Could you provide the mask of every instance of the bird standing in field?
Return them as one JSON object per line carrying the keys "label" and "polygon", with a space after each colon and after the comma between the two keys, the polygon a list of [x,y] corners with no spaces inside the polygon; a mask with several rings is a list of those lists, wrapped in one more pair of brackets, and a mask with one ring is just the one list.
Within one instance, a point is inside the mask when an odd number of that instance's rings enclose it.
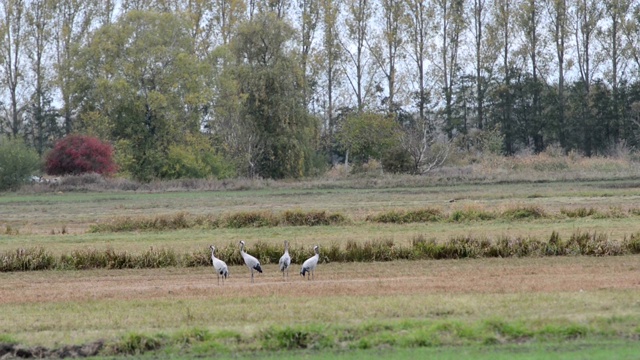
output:
{"label": "bird standing in field", "polygon": [[253,284],[254,280],[254,270],[260,272],[258,273],[262,273],[262,268],[261,270],[260,262],[254,257],[248,254],[244,251],[245,243],[244,241],[240,241],[240,253],[247,267],[250,269],[251,273],[251,281]]}
{"label": "bird standing in field", "polygon": [[225,262],[215,257],[215,250],[216,250],[215,246],[211,245],[210,247],[211,251],[211,257],[213,266],[217,274],[218,280],[218,286],[220,283],[220,277],[222,277],[223,283],[224,285],[224,281],[228,276],[228,268]]}
{"label": "bird standing in field", "polygon": [[304,277],[307,272],[308,274],[308,280],[309,280],[313,277],[315,280],[315,270],[319,260],[319,247],[317,244],[314,248],[315,255],[305,261],[302,266],[300,274]]}
{"label": "bird standing in field", "polygon": [[279,268],[280,270],[283,274],[283,280],[285,280],[285,270],[286,272],[286,276],[288,277],[289,268],[291,263],[291,258],[289,254],[289,242],[285,240],[284,242],[285,250],[284,254],[283,254],[279,260]]}

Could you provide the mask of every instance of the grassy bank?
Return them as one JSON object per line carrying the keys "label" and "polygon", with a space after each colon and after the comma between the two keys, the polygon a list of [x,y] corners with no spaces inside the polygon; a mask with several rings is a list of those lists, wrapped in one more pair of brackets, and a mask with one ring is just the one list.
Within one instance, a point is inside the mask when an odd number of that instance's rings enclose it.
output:
{"label": "grassy bank", "polygon": [[[549,354],[547,347],[561,344],[564,349],[602,342],[630,345],[639,335],[637,330],[631,323],[631,319],[611,325],[609,319],[599,319],[589,322],[553,321],[509,321],[496,319],[474,322],[409,320],[389,322],[368,322],[356,325],[335,325],[315,324],[292,326],[273,326],[267,327],[249,336],[231,330],[213,331],[202,328],[192,328],[170,333],[148,333],[130,332],[116,339],[102,340],[81,345],[49,348],[32,348],[18,344],[9,337],[5,335],[2,355],[21,352],[21,357],[63,357],[78,354],[85,356],[137,356],[148,355],[154,358],[165,356],[184,358],[214,357],[219,358],[249,356],[253,359],[261,354],[266,358],[278,353],[278,358],[309,356],[316,358],[334,358],[371,355],[396,358],[399,354],[437,354],[451,356],[465,350],[488,355],[514,348],[508,344],[518,345],[517,352],[522,353],[527,348],[534,355]],[[603,353],[611,357],[614,353],[610,350]]]}

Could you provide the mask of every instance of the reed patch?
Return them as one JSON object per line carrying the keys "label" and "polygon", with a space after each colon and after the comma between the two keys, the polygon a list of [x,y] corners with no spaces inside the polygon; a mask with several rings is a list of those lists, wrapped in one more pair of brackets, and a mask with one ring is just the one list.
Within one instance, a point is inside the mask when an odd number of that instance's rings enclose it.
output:
{"label": "reed patch", "polygon": [[[562,239],[558,233],[554,231],[546,240],[532,237],[502,236],[492,239],[486,237],[466,236],[456,236],[440,242],[422,235],[415,236],[409,246],[398,245],[392,239],[375,239],[363,242],[347,241],[343,244],[335,243],[321,249],[320,256],[322,262],[362,262],[408,260],[512,257],[575,256],[614,256],[640,253],[640,232],[626,236],[621,241],[612,239],[605,233],[582,231],[576,231],[566,240]],[[95,249],[77,250],[69,254],[55,256],[42,247],[31,247],[0,253],[0,272],[27,271],[62,269],[72,270],[95,269],[130,269],[211,266],[210,251],[206,249],[190,253],[179,253],[171,249],[150,247],[147,251],[136,254],[107,248],[102,250]],[[276,264],[282,254],[281,245],[273,245],[263,242],[258,242],[247,250],[264,264]],[[222,259],[229,265],[241,265],[243,262],[235,244],[230,243],[218,248],[217,256]],[[312,249],[301,246],[292,246],[289,251],[293,262],[301,262],[312,253]]]}
{"label": "reed patch", "polygon": [[280,213],[265,211],[255,211],[239,212],[221,215],[206,215],[194,216],[182,211],[172,215],[160,215],[152,217],[119,217],[100,223],[91,225],[88,229],[90,233],[137,231],[164,231],[197,228],[211,229],[222,228],[236,229],[254,227],[299,226],[316,226],[343,225],[349,221],[346,216],[339,213],[329,213],[325,211],[311,211],[290,210]]}

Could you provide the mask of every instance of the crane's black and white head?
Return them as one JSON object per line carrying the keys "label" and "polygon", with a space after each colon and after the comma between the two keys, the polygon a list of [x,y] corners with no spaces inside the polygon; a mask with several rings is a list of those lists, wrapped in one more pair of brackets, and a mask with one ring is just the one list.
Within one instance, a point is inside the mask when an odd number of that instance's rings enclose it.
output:
{"label": "crane's black and white head", "polygon": [[212,252],[215,252],[216,249],[214,245],[210,245],[210,248]]}
{"label": "crane's black and white head", "polygon": [[320,246],[316,245],[314,247],[314,252],[317,254],[319,254],[319,247]]}

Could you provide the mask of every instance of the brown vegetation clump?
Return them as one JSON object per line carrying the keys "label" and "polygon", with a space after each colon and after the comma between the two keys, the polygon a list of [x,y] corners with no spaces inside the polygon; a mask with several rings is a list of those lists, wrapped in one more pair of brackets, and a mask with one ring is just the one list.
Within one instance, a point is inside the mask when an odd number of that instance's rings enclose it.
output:
{"label": "brown vegetation clump", "polygon": [[[381,239],[362,242],[348,241],[342,246],[334,244],[321,250],[321,262],[365,262],[426,259],[443,259],[515,257],[572,256],[578,255],[593,256],[614,256],[640,253],[640,233],[634,234],[619,241],[612,240],[604,233],[576,231],[566,242],[554,231],[547,241],[529,237],[514,237],[502,236],[496,239],[471,236],[455,236],[444,242],[440,242],[420,236],[414,238],[410,246],[398,246],[390,239]],[[41,247],[10,251],[0,254],[0,272],[45,270],[56,269],[72,269],[77,270],[98,268],[111,269],[128,269],[206,266],[210,265],[210,254],[208,249],[204,249],[200,252],[178,254],[174,250],[152,248],[140,254],[132,254],[125,251],[119,253],[111,248],[104,250],[77,250],[68,255],[54,256]],[[249,251],[264,264],[277,263],[282,251],[280,244],[272,245],[258,241]],[[228,244],[218,249],[218,255],[226,261],[228,265],[239,265],[243,263],[235,244]],[[303,247],[291,247],[290,252],[292,259],[302,260],[306,258],[312,251]]]}

